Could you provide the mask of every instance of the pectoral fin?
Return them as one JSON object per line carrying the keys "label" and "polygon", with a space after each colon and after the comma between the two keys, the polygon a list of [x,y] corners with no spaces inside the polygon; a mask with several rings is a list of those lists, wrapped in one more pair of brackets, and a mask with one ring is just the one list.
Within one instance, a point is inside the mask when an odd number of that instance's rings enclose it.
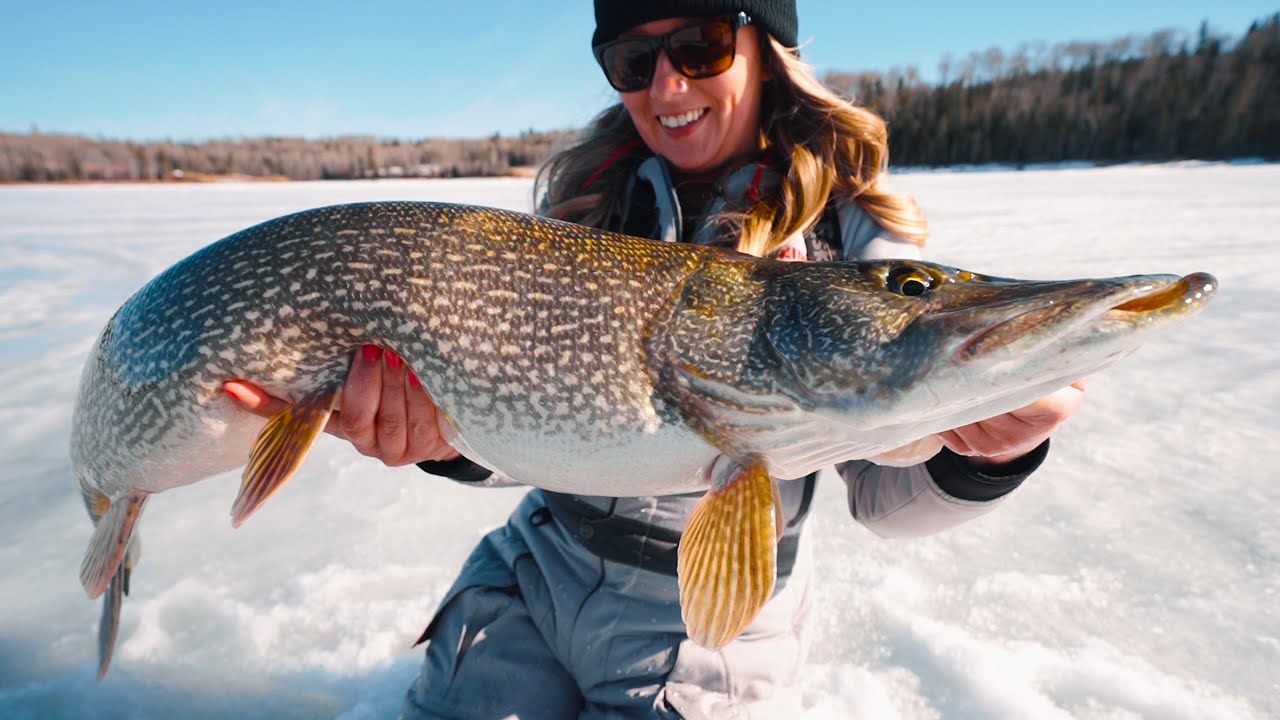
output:
{"label": "pectoral fin", "polygon": [[242,485],[231,511],[234,527],[238,527],[290,478],[297,469],[324,429],[337,401],[338,391],[325,391],[302,399],[271,417],[255,441],[242,477]]}
{"label": "pectoral fin", "polygon": [[776,577],[777,527],[775,486],[763,465],[741,466],[722,458],[713,472],[713,486],[697,505],[682,537],[679,548],[678,569],[682,614],[690,639],[703,647],[717,649],[727,644],[752,622],[772,594]]}

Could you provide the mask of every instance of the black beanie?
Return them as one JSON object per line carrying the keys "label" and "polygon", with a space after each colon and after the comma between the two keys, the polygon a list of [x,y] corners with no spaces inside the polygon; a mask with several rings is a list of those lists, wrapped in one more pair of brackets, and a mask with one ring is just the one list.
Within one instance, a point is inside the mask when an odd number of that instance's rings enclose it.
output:
{"label": "black beanie", "polygon": [[752,24],[762,28],[786,47],[795,47],[798,42],[798,23],[795,0],[593,0],[597,26],[592,39],[592,47],[614,40],[623,32],[638,25],[658,20],[679,17],[705,17],[744,12],[751,18]]}

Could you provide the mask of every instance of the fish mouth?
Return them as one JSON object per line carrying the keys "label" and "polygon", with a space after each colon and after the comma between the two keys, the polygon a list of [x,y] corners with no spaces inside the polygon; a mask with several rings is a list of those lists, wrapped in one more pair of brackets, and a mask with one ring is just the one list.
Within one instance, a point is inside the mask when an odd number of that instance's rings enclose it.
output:
{"label": "fish mouth", "polygon": [[1216,278],[1208,273],[1198,272],[1179,278],[1175,276],[1140,276],[1126,279],[1082,293],[1080,288],[1068,288],[1056,297],[1045,298],[1045,305],[1020,312],[977,333],[959,346],[955,356],[962,361],[972,361],[1002,350],[1018,352],[1070,335],[1104,334],[1121,331],[1131,332],[1196,312],[1213,297],[1217,288]]}
{"label": "fish mouth", "polygon": [[1207,302],[1216,290],[1217,282],[1215,277],[1207,273],[1195,273],[1182,278],[1166,288],[1140,296],[1116,306],[1106,312],[1111,313],[1152,313],[1175,310],[1184,305],[1193,305],[1200,302]]}

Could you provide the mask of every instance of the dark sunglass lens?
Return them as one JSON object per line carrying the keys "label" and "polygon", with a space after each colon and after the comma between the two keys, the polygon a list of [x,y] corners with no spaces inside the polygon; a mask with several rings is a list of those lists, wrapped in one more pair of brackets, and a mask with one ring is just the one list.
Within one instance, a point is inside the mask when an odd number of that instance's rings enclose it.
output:
{"label": "dark sunglass lens", "polygon": [[652,79],[656,60],[656,50],[647,41],[618,43],[606,49],[603,54],[603,64],[608,79],[614,88],[623,92],[630,92],[643,89],[649,85]]}
{"label": "dark sunglass lens", "polygon": [[733,63],[735,51],[734,28],[729,21],[718,19],[683,28],[672,33],[669,42],[671,60],[684,75],[693,78],[706,78],[725,72]]}

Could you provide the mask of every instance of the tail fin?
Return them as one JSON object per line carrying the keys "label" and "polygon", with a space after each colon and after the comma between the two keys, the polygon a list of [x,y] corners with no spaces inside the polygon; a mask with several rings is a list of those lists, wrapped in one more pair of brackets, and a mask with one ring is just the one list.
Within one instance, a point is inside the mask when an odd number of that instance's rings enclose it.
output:
{"label": "tail fin", "polygon": [[121,563],[110,581],[106,592],[103,597],[103,608],[99,626],[98,643],[99,661],[97,678],[100,682],[107,672],[111,661],[114,647],[116,641],[123,598],[128,592],[129,575],[131,571],[131,560],[127,557],[125,562]]}
{"label": "tail fin", "polygon": [[144,493],[134,493],[113,502],[103,493],[82,486],[82,495],[87,509],[95,524],[95,530],[82,565],[81,580],[91,597],[105,593],[98,637],[99,662],[97,678],[101,682],[109,667],[117,637],[123,597],[129,593],[129,581],[132,568],[139,556],[140,546],[138,538],[133,536],[133,530],[148,496]]}

